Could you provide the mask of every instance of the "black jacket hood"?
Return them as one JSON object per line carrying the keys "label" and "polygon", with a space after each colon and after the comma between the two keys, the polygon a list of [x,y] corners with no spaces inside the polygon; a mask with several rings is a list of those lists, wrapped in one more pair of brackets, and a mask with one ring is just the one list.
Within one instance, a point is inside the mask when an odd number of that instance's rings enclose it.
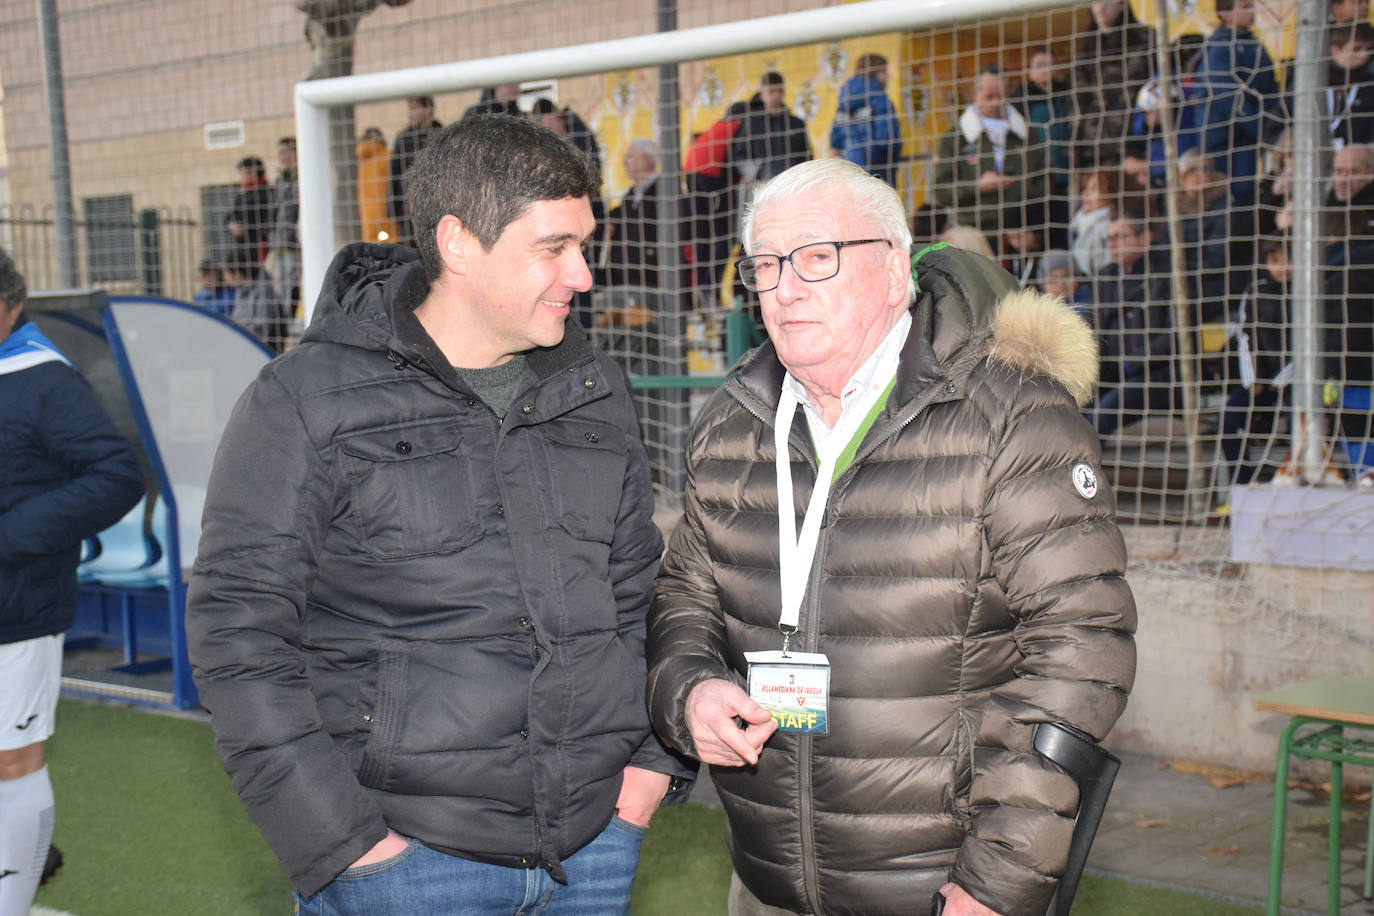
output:
{"label": "black jacket hood", "polygon": [[301,342],[325,341],[372,350],[393,350],[405,354],[414,347],[405,343],[397,333],[395,310],[402,308],[413,310],[428,294],[429,286],[418,252],[411,247],[368,243],[353,243],[340,250],[330,265],[309,326]]}

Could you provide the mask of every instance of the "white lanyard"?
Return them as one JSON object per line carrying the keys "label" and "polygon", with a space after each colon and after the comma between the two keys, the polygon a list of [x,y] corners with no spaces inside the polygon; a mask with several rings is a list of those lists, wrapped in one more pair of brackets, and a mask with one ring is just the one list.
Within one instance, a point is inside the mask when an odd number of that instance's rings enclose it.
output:
{"label": "white lanyard", "polygon": [[785,384],[782,389],[775,422],[776,480],[778,500],[781,603],[779,627],[784,632],[784,654],[787,647],[787,637],[797,629],[800,608],[818,544],[819,532],[838,458],[864,421],[868,410],[856,404],[842,417],[826,441],[827,447],[818,449],[819,464],[816,480],[798,537],[793,503],[793,485],[788,440],[798,401],[794,392]]}
{"label": "white lanyard", "polygon": [[1328,111],[1332,118],[1329,129],[1330,135],[1334,136],[1338,131],[1342,123],[1350,113],[1356,98],[1359,86],[1351,86],[1346,96],[1343,110],[1338,115],[1334,110],[1337,98],[1335,90],[1331,88],[1327,89],[1328,99]]}

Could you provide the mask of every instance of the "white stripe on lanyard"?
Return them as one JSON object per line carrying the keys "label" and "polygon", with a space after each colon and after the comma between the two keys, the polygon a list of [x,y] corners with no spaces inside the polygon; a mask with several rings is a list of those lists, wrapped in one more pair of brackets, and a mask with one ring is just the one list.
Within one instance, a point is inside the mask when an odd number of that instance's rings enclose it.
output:
{"label": "white stripe on lanyard", "polygon": [[1334,111],[1335,104],[1338,97],[1333,88],[1328,88],[1327,92],[1328,98],[1328,111],[1332,119],[1329,128],[1329,134],[1334,137],[1340,128],[1340,126],[1350,113],[1358,93],[1358,86],[1351,86],[1346,96],[1344,110],[1338,114]]}
{"label": "white stripe on lanyard", "polygon": [[871,406],[856,405],[842,417],[826,441],[827,447],[818,447],[819,464],[816,480],[803,521],[801,533],[797,536],[788,440],[798,400],[789,386],[783,385],[775,421],[776,481],[778,499],[781,606],[779,625],[785,635],[796,630],[806,586],[814,561],[822,518],[827,503],[838,458],[864,421]]}

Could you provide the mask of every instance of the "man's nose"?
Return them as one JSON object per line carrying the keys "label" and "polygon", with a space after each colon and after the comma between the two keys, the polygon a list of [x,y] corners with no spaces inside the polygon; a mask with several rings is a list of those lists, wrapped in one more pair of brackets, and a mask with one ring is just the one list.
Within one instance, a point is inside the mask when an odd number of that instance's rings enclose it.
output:
{"label": "man's nose", "polygon": [[585,292],[591,289],[593,281],[590,269],[583,251],[579,247],[574,254],[563,279],[564,285],[576,291]]}
{"label": "man's nose", "polygon": [[809,284],[800,277],[793,262],[789,259],[782,262],[779,266],[778,286],[776,287],[775,294],[781,301],[786,302],[794,300],[802,296]]}

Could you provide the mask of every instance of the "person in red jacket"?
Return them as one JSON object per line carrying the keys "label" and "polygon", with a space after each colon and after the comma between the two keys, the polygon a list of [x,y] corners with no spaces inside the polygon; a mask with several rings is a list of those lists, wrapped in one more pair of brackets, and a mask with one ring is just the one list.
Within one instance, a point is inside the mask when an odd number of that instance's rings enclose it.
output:
{"label": "person in red jacket", "polygon": [[688,241],[695,285],[700,288],[713,288],[719,284],[732,250],[739,203],[736,186],[737,176],[731,158],[731,144],[749,110],[747,102],[734,102],[727,110],[726,114],[693,139],[683,163],[683,170],[687,188],[691,237]]}

